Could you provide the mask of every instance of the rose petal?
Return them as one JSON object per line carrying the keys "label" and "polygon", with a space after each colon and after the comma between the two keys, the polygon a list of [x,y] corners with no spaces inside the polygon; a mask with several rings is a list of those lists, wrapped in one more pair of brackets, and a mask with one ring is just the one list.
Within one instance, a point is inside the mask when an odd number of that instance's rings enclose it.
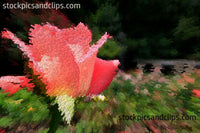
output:
{"label": "rose petal", "polygon": [[[80,71],[80,89],[79,91],[80,95],[84,95],[88,93],[87,92],[90,87],[91,82],[95,65],[95,62],[98,50],[107,40],[108,36],[106,32],[97,43],[96,45],[92,45],[87,53],[87,54],[84,55],[78,63]],[[103,78],[102,76],[101,78]]]}
{"label": "rose petal", "polygon": [[47,85],[46,90],[47,88],[47,93],[51,96],[58,95],[62,95],[66,94],[70,96],[71,95],[75,96],[78,95],[79,85],[79,76],[80,74],[78,65],[70,48],[67,44],[69,43],[64,39],[63,40],[64,36],[62,33],[61,35],[62,31],[54,26],[49,25],[51,24],[47,24],[43,26],[37,25],[33,26],[34,29],[32,29],[30,35],[32,36],[31,39],[31,43],[33,43],[32,48],[32,55],[34,58],[33,66],[36,71],[41,75],[41,80]]}
{"label": "rose petal", "polygon": [[31,58],[30,53],[30,51],[28,45],[24,45],[26,44],[18,38],[11,32],[5,29],[5,31],[2,31],[1,34],[2,34],[2,38],[10,39],[16,44],[18,44],[20,51],[21,49],[24,53],[26,55],[30,58]]}
{"label": "rose petal", "polygon": [[93,75],[89,90],[87,94],[88,95],[95,95],[100,93],[106,89],[107,89],[107,88],[110,84],[118,69],[118,65],[120,64],[118,60],[108,61],[103,60],[98,58],[96,58],[94,69]]}
{"label": "rose petal", "polygon": [[79,95],[82,96],[86,94],[89,88],[92,77],[93,71],[94,69],[95,59],[99,48],[106,42],[109,35],[107,35],[107,33],[103,36],[101,38],[97,43],[97,45],[93,45],[90,47],[89,48],[89,44],[91,41],[92,35],[90,30],[84,24],[80,23],[79,24],[77,27],[73,28],[63,29],[61,33],[60,32],[60,36],[63,36],[63,39],[65,39],[67,43],[67,44],[71,49],[75,58],[76,62],[78,63],[80,74],[79,84],[80,86],[79,91]]}
{"label": "rose petal", "polygon": [[[79,23],[76,27],[72,28],[63,29],[61,33],[60,31],[60,34],[67,43],[67,45],[70,45],[73,52],[75,52],[75,55],[79,54],[77,53],[83,52],[82,55],[86,54],[89,50],[90,45],[89,44],[92,40],[92,34],[90,30],[89,30],[87,26],[86,27],[83,23]],[[81,57],[80,55],[79,58],[77,60],[78,62],[81,58]],[[81,51],[80,50],[81,48]]]}

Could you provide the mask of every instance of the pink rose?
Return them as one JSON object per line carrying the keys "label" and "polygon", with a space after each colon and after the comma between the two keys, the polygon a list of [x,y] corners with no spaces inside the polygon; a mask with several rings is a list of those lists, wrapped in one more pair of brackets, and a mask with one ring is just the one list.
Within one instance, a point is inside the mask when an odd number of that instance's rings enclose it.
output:
{"label": "pink rose", "polygon": [[117,60],[107,61],[97,58],[97,53],[99,48],[106,42],[109,36],[106,32],[95,45],[89,46],[92,39],[92,35],[90,30],[84,24],[80,23],[75,28],[60,29],[47,23],[41,26],[37,24],[31,29],[29,35],[31,36],[29,42],[33,45],[27,45],[22,41],[16,37],[13,33],[7,30],[2,32],[2,37],[12,40],[16,45],[17,43],[19,47],[29,59],[30,62],[28,66],[32,68],[35,75],[40,75],[39,77],[46,86],[48,96],[53,96],[66,95],[76,97],[78,96],[91,95],[100,93],[107,88],[115,75],[118,69],[119,61]]}

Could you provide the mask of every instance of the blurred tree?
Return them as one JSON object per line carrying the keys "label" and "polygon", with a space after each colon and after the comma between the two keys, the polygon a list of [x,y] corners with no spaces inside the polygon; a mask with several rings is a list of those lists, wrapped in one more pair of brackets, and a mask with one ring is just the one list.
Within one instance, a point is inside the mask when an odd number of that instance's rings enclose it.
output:
{"label": "blurred tree", "polygon": [[112,39],[113,40],[108,40],[103,46],[103,47],[99,49],[98,56],[99,57],[107,59],[113,59],[120,58],[121,51],[121,47],[119,45],[117,41],[115,41]]}
{"label": "blurred tree", "polygon": [[200,28],[199,19],[195,17],[188,17],[190,18],[182,17],[184,18],[180,18],[180,19],[177,26],[174,30],[174,32],[173,34],[175,38],[176,47],[179,51],[179,56],[188,56],[193,57],[200,58],[200,57],[196,56],[199,54],[200,50]]}
{"label": "blurred tree", "polygon": [[89,26],[93,27],[94,26],[98,27],[101,33],[102,32],[106,32],[106,31],[111,34],[114,35],[116,35],[119,31],[121,27],[120,18],[118,11],[116,6],[112,6],[111,4],[108,3],[102,4],[101,7],[100,6],[95,14],[91,14],[91,15],[88,21]]}

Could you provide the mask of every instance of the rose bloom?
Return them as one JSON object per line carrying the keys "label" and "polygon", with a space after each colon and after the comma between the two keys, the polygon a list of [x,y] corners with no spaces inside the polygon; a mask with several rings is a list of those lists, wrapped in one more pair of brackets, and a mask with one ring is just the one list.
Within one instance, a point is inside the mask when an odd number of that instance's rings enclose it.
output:
{"label": "rose bloom", "polygon": [[[81,23],[79,23],[76,27],[64,29],[60,29],[47,23],[42,25],[35,24],[30,30],[29,35],[29,43],[33,45],[26,44],[18,38],[11,32],[7,30],[2,31],[2,37],[5,38],[10,39],[16,44],[18,44],[19,48],[29,59],[29,67],[32,68],[35,75],[39,75],[39,79],[46,85],[47,92],[46,93],[50,96],[55,96],[66,95],[74,97],[82,96],[87,95],[95,95],[100,93],[106,89],[110,84],[118,69],[119,61],[115,60],[106,61],[99,58],[97,56],[98,49],[106,42],[109,36],[106,32],[95,45],[89,45],[92,40],[92,36],[91,32],[88,27]],[[0,87],[8,91],[15,87],[8,86],[11,88],[7,89],[4,84],[9,84],[8,82],[4,82],[3,78],[0,78]],[[19,85],[16,90],[18,90],[20,86]],[[26,86],[21,86],[22,87],[28,87]]]}

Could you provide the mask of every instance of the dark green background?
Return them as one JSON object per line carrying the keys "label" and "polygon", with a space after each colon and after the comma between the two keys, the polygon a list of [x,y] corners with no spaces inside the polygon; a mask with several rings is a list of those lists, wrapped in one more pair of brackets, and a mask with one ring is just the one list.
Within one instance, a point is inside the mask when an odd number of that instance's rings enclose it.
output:
{"label": "dark green background", "polygon": [[[98,56],[104,59],[120,59],[121,64],[121,68],[125,70],[135,68],[136,60],[141,59],[185,59],[200,60],[200,22],[199,24],[200,16],[200,0],[126,0],[128,1],[120,0],[89,0],[85,1],[81,0],[72,0],[62,1],[50,0],[50,2],[65,3],[81,3],[81,9],[59,10],[64,14],[75,24],[82,22],[90,27],[93,34],[93,42],[96,42],[106,31],[111,34],[114,38],[108,41],[99,51]],[[24,60],[21,60],[21,52],[17,50],[16,46],[8,45],[5,43],[1,43],[0,48],[0,58],[5,68],[0,71],[1,75],[14,74],[20,74],[23,69],[23,64]],[[30,27],[30,24],[41,23],[30,15],[30,21],[24,21],[23,18],[15,17],[8,8],[7,10],[2,10],[1,15],[1,30],[5,27],[17,34],[17,36],[28,43],[28,34],[26,30],[24,30],[24,26]],[[37,16],[41,12],[38,10],[32,10],[32,13]],[[30,1],[31,3],[36,1]],[[13,66],[14,63],[17,66]],[[8,69],[11,72],[7,72]]]}

